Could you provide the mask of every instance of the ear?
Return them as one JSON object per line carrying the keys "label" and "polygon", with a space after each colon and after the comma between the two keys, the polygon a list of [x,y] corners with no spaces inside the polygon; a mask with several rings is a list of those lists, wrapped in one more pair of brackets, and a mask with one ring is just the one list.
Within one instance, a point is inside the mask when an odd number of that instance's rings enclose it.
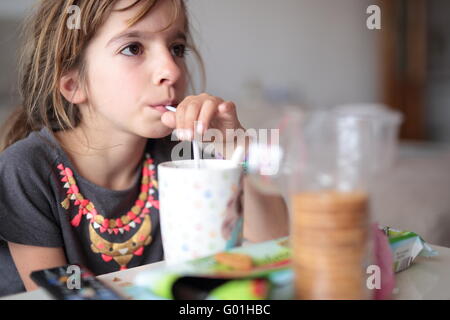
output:
{"label": "ear", "polygon": [[68,102],[75,104],[81,104],[87,101],[87,97],[85,93],[79,80],[78,72],[72,71],[61,77],[59,85],[59,89],[61,93],[65,98]]}

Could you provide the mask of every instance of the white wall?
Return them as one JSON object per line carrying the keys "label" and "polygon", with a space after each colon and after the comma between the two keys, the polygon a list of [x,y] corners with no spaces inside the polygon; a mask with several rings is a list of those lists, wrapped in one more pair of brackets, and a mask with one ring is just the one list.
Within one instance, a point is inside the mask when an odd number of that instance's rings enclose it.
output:
{"label": "white wall", "polygon": [[[245,114],[245,109],[249,109],[253,104],[258,105],[255,85],[261,84],[266,99],[269,94],[275,101],[307,104],[311,106],[330,106],[336,104],[352,102],[377,102],[380,96],[377,45],[377,31],[369,31],[366,27],[366,8],[377,0],[186,0],[192,14],[191,22],[195,30],[194,34],[206,64],[208,79],[207,91],[211,93],[237,102],[242,117],[251,118],[252,114]],[[0,17],[20,17],[35,0],[0,0]]]}
{"label": "white wall", "polygon": [[196,31],[197,42],[206,64],[208,80],[207,90],[226,99],[248,103],[249,82],[259,80],[264,88],[281,89],[293,92],[290,100],[315,106],[329,106],[342,103],[357,102],[375,102],[380,100],[378,57],[377,46],[378,32],[366,29],[366,8],[377,1],[361,0],[278,0],[187,0],[192,15],[191,23]]}
{"label": "white wall", "polygon": [[0,17],[6,17],[10,18],[17,17],[21,18],[29,9],[32,5],[32,4],[37,2],[37,0],[1,0],[0,3]]}

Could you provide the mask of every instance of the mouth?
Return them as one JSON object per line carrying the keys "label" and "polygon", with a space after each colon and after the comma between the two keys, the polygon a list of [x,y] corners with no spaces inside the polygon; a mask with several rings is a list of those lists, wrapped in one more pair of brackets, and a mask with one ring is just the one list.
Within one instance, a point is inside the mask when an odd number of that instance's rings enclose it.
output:
{"label": "mouth", "polygon": [[172,106],[176,108],[178,104],[172,101],[167,101],[169,102],[160,103],[153,105],[149,105],[149,107],[158,111],[162,113],[164,113],[168,111],[166,108],[166,106]]}

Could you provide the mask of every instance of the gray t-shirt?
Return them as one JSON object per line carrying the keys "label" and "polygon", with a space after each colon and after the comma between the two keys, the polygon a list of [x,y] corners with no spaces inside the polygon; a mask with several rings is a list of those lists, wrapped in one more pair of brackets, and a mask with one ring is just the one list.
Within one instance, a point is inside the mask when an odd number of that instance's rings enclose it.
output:
{"label": "gray t-shirt", "polygon": [[152,160],[140,165],[140,174],[134,186],[127,190],[115,191],[98,186],[79,175],[67,156],[50,130],[46,128],[33,132],[28,137],[15,143],[0,154],[0,296],[20,292],[25,290],[8,248],[7,242],[44,247],[63,247],[68,264],[82,264],[98,275],[163,260],[163,252],[159,222],[159,209],[156,168],[159,163],[170,160],[170,151],[174,144],[168,139],[149,139],[146,150]]}

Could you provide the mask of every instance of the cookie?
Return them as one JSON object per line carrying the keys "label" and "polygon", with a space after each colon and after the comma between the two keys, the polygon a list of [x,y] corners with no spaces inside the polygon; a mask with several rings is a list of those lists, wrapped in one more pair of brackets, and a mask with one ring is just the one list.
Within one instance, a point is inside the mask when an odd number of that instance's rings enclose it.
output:
{"label": "cookie", "polygon": [[319,191],[321,192],[304,192],[294,195],[292,199],[292,215],[291,236],[293,268],[295,272],[295,291],[297,299],[367,299],[368,295],[365,286],[365,273],[364,266],[368,256],[369,230],[370,223],[368,194],[362,192]]}
{"label": "cookie", "polygon": [[327,191],[319,191],[317,192],[301,192],[293,196],[294,203],[296,204],[296,207],[302,210],[321,213],[334,212],[362,212],[367,211],[369,202],[367,193],[355,191],[349,192]]}
{"label": "cookie", "polygon": [[252,269],[253,267],[253,262],[251,257],[247,255],[243,254],[234,253],[226,252],[220,252],[222,253],[217,253],[214,257],[216,261],[216,262],[231,268],[235,270],[243,271],[247,271]]}
{"label": "cookie", "polygon": [[330,229],[337,228],[364,227],[368,225],[370,221],[368,212],[339,212],[319,213],[312,211],[303,211],[295,207],[295,203],[293,206],[292,228],[325,228]]}
{"label": "cookie", "polygon": [[321,299],[325,300],[332,299],[368,299],[370,294],[370,293],[365,285],[365,276],[360,269],[358,270],[350,270],[344,273],[340,272],[319,272],[299,266],[295,266],[296,276],[294,282],[295,283],[296,297],[300,299]]}
{"label": "cookie", "polygon": [[344,228],[364,226],[369,222],[369,206],[367,196],[362,193],[346,193],[328,192],[304,193],[295,194],[292,199],[293,227],[297,228],[301,227],[324,228]]}
{"label": "cookie", "polygon": [[324,247],[329,246],[333,247],[350,246],[356,247],[365,244],[369,238],[368,228],[328,229],[329,230],[322,229],[300,228],[292,235],[292,239],[296,245],[299,244],[319,247]]}
{"label": "cookie", "polygon": [[311,250],[299,249],[295,254],[292,260],[295,265],[299,265],[317,269],[318,270],[332,270],[349,269],[355,266],[355,268],[361,269],[361,267],[364,263],[366,259],[367,255],[365,252],[355,252],[350,255],[340,254],[322,254],[316,250]]}

